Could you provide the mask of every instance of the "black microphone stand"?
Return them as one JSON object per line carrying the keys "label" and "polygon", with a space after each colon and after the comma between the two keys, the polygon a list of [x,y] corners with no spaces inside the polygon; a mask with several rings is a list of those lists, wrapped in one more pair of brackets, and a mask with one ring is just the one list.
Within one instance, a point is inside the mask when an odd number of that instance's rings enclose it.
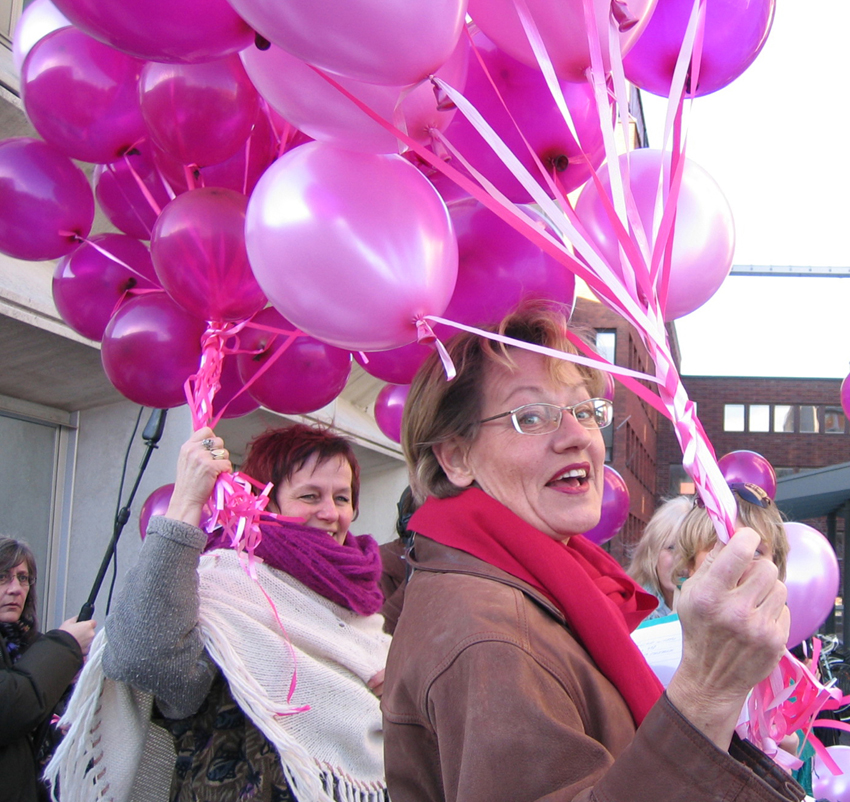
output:
{"label": "black microphone stand", "polygon": [[161,409],[154,409],[143,431],[142,437],[147,448],[140,465],[137,476],[126,503],[116,514],[112,536],[88,598],[82,607],[78,616],[78,621],[90,621],[94,612],[96,599],[110,564],[115,554],[120,536],[130,516],[130,508],[137,490],[154,449],[156,449],[164,431],[167,410]]}

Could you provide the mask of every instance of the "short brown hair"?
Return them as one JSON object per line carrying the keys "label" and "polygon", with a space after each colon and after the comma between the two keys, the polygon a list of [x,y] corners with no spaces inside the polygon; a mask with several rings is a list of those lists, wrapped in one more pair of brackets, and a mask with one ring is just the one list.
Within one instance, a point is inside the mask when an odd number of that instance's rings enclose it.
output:
{"label": "short brown hair", "polygon": [[[419,505],[430,495],[440,498],[455,496],[462,491],[448,479],[433,450],[437,444],[457,439],[472,442],[477,435],[483,404],[483,383],[487,366],[492,362],[510,368],[516,367],[510,353],[511,347],[474,334],[463,332],[450,339],[446,347],[457,372],[455,379],[447,382],[439,355],[431,354],[416,375],[405,403],[401,440],[410,473],[410,485]],[[525,304],[504,319],[499,326],[486,328],[507,337],[577,355],[579,350],[568,337],[568,317],[549,301],[533,301]],[[592,396],[602,395],[605,383],[602,371],[551,357],[549,367],[554,379],[562,380],[567,365],[572,364],[579,373]]]}
{"label": "short brown hair", "polygon": [[[761,507],[743,499],[735,494],[738,510],[738,524],[755,529],[762,540],[773,552],[773,562],[777,566],[780,580],[785,580],[789,545],[781,514],[772,500],[767,507]],[[679,576],[687,576],[693,571],[697,554],[712,549],[718,538],[713,523],[705,509],[699,506],[695,506],[683,521],[677,540],[678,566]]]}

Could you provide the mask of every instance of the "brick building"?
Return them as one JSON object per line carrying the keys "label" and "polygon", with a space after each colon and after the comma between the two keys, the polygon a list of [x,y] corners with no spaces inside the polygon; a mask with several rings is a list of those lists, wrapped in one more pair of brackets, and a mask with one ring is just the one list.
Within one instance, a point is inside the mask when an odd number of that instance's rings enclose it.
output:
{"label": "brick building", "polygon": [[[850,430],[840,403],[840,379],[806,379],[685,376],[683,382],[691,399],[696,402],[699,417],[718,456],[739,449],[752,450],[764,456],[781,476],[850,461]],[[691,487],[681,467],[681,453],[671,427],[667,425],[661,429],[658,441],[657,486],[660,494],[675,494]]]}
{"label": "brick building", "polygon": [[[657,479],[657,457],[659,424],[665,420],[658,412],[618,383],[615,392],[615,408],[613,425],[604,431],[606,439],[606,462],[622,476],[628,487],[630,495],[630,512],[626,523],[617,537],[610,541],[610,551],[622,564],[627,564],[648,520],[653,514],[659,494]],[[573,318],[575,324],[596,331],[597,347],[602,356],[620,366],[646,373],[653,373],[654,369],[650,358],[634,328],[619,315],[598,302],[579,296]],[[675,358],[679,361],[674,329],[670,329]]]}

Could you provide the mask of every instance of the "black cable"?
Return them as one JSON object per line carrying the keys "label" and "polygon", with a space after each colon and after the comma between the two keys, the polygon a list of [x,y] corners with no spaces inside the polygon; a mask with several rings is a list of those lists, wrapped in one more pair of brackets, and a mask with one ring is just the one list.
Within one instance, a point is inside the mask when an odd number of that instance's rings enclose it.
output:
{"label": "black cable", "polygon": [[[114,518],[117,518],[121,507],[121,502],[127,470],[129,458],[133,442],[136,436],[145,407],[141,406],[139,410],[125,453],[122,469]],[[112,559],[112,574],[106,606],[105,615],[109,615],[114,589],[116,584],[118,569],[118,554],[116,549]]]}

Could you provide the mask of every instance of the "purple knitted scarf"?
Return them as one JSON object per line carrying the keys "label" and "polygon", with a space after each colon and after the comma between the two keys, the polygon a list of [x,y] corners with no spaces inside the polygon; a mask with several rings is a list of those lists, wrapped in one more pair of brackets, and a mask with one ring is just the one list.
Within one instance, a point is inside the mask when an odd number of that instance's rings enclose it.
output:
{"label": "purple knitted scarf", "polygon": [[[370,615],[379,611],[384,601],[378,584],[381,574],[381,560],[377,542],[369,535],[356,536],[349,532],[342,546],[325,531],[293,523],[267,522],[259,525],[263,537],[253,553],[272,568],[285,572],[324,597],[360,615]],[[218,531],[213,533],[206,549],[232,548],[229,537]]]}

